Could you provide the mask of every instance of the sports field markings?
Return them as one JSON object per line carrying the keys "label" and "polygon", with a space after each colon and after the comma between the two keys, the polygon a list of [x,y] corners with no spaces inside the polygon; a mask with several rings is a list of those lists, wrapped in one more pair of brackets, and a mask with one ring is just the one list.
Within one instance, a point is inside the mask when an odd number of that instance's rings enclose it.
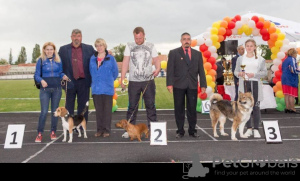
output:
{"label": "sports field markings", "polygon": [[197,129],[201,130],[203,132],[208,136],[214,140],[214,141],[218,141],[218,140],[208,133],[202,128],[196,124]]}
{"label": "sports field markings", "polygon": [[[30,161],[32,159],[39,155],[41,153],[48,147],[61,137],[64,135],[62,133],[58,138],[48,143],[39,151],[38,152],[31,156],[27,159],[22,162],[22,163],[26,163]],[[22,145],[27,145],[25,144],[24,144]]]}

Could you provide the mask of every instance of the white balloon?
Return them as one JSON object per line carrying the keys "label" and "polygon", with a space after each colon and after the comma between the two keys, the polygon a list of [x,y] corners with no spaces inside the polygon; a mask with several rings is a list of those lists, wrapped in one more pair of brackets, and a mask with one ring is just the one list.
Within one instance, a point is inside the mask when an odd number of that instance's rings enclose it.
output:
{"label": "white balloon", "polygon": [[211,45],[212,47],[212,40],[210,39],[206,39],[205,42],[206,46],[210,47]]}
{"label": "white balloon", "polygon": [[287,52],[290,48],[290,46],[288,45],[283,45],[280,50],[282,52]]}
{"label": "white balloon", "polygon": [[289,45],[290,41],[288,39],[284,39],[283,41],[283,45]]}
{"label": "white balloon", "polygon": [[218,54],[216,53],[212,53],[212,55],[210,55],[216,59],[218,58]]}
{"label": "white balloon", "polygon": [[297,45],[293,43],[290,43],[290,48],[295,48],[296,50],[297,46]]}
{"label": "white balloon", "polygon": [[237,28],[233,28],[235,29],[232,29],[232,35],[237,35],[238,31]]}
{"label": "white balloon", "polygon": [[203,38],[208,39],[209,39],[211,35],[210,32],[206,32],[204,33],[203,34]]}
{"label": "white balloon", "polygon": [[207,97],[210,98],[213,94],[214,93],[211,93],[207,94]]}
{"label": "white balloon", "polygon": [[211,46],[207,49],[212,53],[216,53],[217,51],[216,47],[215,46]]}
{"label": "white balloon", "polygon": [[253,28],[252,34],[255,36],[259,36],[260,34],[260,30],[256,28],[254,30]]}
{"label": "white balloon", "polygon": [[251,20],[248,22],[248,25],[249,27],[255,29],[253,28],[257,28],[256,27],[255,21]]}
{"label": "white balloon", "polygon": [[273,60],[273,64],[275,64],[272,66],[278,66],[283,62],[279,59],[277,58]]}
{"label": "white balloon", "polygon": [[206,31],[208,32],[211,32],[211,28],[212,29],[210,26],[209,29],[208,27]]}
{"label": "white balloon", "polygon": [[272,71],[275,72],[280,69],[278,67],[278,66],[273,65],[271,68]]}
{"label": "white balloon", "polygon": [[285,53],[283,52],[278,52],[277,54],[277,58],[281,60],[282,59],[285,57]]}
{"label": "white balloon", "polygon": [[201,37],[197,39],[197,45],[199,46],[205,43],[205,41],[203,37]]}
{"label": "white balloon", "polygon": [[238,29],[242,27],[243,25],[244,24],[240,21],[237,21],[236,24],[236,28]]}
{"label": "white balloon", "polygon": [[[207,95],[208,94],[212,93],[212,88],[209,86],[207,86],[206,91]],[[209,97],[209,96],[208,95],[208,97]]]}
{"label": "white balloon", "polygon": [[249,18],[245,17],[243,17],[242,16],[241,21],[243,24],[248,24]]}

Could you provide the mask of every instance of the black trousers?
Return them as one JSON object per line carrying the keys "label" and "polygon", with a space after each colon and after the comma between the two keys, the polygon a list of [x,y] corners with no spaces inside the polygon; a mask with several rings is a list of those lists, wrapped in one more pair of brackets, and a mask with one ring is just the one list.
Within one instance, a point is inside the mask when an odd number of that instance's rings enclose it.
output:
{"label": "black trousers", "polygon": [[[90,93],[90,88],[88,87],[86,87],[85,79],[77,79],[79,80],[75,80],[73,89],[69,89],[67,90],[67,94],[66,107],[70,114],[73,115],[74,115],[75,102],[77,95],[77,114],[81,114],[86,105],[86,102],[89,101]],[[84,116],[85,116],[86,121],[88,121],[88,110],[87,110]]]}
{"label": "black trousers", "polygon": [[197,119],[196,104],[197,106],[197,96],[198,90],[196,89],[183,89],[173,88],[174,105],[175,109],[174,108],[176,123],[178,129],[176,133],[184,135],[185,133],[184,127],[185,117],[185,100],[186,98],[187,117],[189,125],[188,132],[190,135],[196,133],[197,131],[195,127],[196,127]]}
{"label": "black trousers", "polygon": [[[258,130],[259,128],[259,124],[261,120],[260,103],[260,101],[258,101],[258,81],[245,81],[244,88],[245,92],[251,92],[253,96],[254,100],[254,105],[252,113],[252,115],[246,124],[247,128],[253,128]],[[253,119],[253,125],[251,120],[251,119]]]}
{"label": "black trousers", "polygon": [[102,133],[109,133],[111,132],[111,128],[112,112],[113,96],[109,95],[92,95],[96,112],[97,131],[97,132]]}
{"label": "black trousers", "polygon": [[143,96],[143,97],[145,104],[147,114],[148,128],[150,128],[150,122],[155,122],[157,121],[157,117],[155,103],[155,93],[156,89],[154,80],[142,82],[136,82],[130,81],[128,87],[129,104],[127,114],[127,120],[129,120],[131,116],[130,124],[136,124],[136,118],[138,110],[138,106],[137,105],[139,102],[141,94],[145,89],[148,83],[148,86]]}

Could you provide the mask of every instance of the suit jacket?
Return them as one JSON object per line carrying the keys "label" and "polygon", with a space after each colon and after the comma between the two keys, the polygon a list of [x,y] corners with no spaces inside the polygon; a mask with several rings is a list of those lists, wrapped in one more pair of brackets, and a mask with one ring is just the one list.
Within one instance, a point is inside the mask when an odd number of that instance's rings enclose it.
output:
{"label": "suit jacket", "polygon": [[[70,89],[74,88],[74,83],[73,83],[75,80],[73,76],[72,63],[72,46],[71,44],[67,44],[67,45],[60,47],[60,48],[58,53],[61,59],[63,67],[63,73],[65,73],[71,80],[72,81],[68,83],[68,89]],[[87,45],[82,43],[82,49],[83,63],[83,67],[86,81],[86,87],[90,87],[91,85],[91,77],[89,69],[90,59],[91,57],[95,52],[94,48],[90,45]]]}
{"label": "suit jacket", "polygon": [[200,77],[200,87],[202,87],[206,88],[207,86],[205,73],[204,71],[202,55],[201,53],[193,49],[191,49],[191,60],[189,64],[187,62],[185,54],[182,47],[180,47],[170,51],[168,56],[167,73],[167,86],[173,86],[174,88],[185,89],[189,88],[190,89],[198,89],[198,74]]}
{"label": "suit jacket", "polygon": [[[240,55],[235,55],[237,56],[233,57],[231,62],[232,64],[232,72],[234,73],[236,67],[236,63],[239,56]],[[233,78],[234,76],[234,83],[237,87],[237,84],[239,80],[239,78],[234,75]]]}

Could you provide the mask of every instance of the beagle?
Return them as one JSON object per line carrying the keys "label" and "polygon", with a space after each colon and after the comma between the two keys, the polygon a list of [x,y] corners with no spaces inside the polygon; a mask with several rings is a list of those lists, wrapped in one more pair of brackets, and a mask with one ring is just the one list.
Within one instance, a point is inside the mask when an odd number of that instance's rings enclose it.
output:
{"label": "beagle", "polygon": [[86,106],[83,111],[80,115],[76,115],[74,116],[69,114],[68,110],[64,107],[58,107],[54,113],[54,116],[57,117],[61,117],[62,121],[63,132],[64,134],[64,138],[62,141],[62,142],[66,142],[67,129],[69,132],[69,139],[68,143],[72,143],[73,137],[73,129],[75,129],[76,128],[79,134],[78,137],[81,137],[81,132],[79,128],[80,128],[81,125],[84,131],[84,138],[87,138],[86,129],[86,121],[84,115],[88,108],[89,104],[87,101]]}

